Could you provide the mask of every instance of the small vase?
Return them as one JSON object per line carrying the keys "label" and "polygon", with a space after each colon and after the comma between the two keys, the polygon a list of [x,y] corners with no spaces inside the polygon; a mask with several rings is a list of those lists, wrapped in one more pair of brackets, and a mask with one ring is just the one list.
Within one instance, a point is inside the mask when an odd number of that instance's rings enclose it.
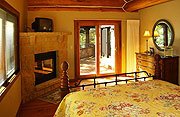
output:
{"label": "small vase", "polygon": [[172,58],[173,54],[173,47],[171,46],[165,46],[164,49],[164,57],[166,57],[171,56]]}

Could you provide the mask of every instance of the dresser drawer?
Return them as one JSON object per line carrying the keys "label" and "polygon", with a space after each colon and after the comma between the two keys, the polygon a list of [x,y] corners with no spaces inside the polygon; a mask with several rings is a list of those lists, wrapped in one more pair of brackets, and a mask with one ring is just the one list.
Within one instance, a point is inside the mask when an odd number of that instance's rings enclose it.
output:
{"label": "dresser drawer", "polygon": [[137,65],[137,70],[140,71],[145,71],[151,74],[152,75],[156,74],[155,73],[155,69],[144,66],[140,65]]}
{"label": "dresser drawer", "polygon": [[137,65],[139,65],[147,67],[153,69],[155,69],[155,65],[154,62],[150,61],[152,62],[141,60],[142,59],[137,59]]}
{"label": "dresser drawer", "polygon": [[142,53],[136,53],[136,65],[137,71],[145,71],[153,75],[155,74],[155,61],[154,56],[150,56],[146,54]]}
{"label": "dresser drawer", "polygon": [[143,54],[137,54],[136,56],[138,60],[142,60],[150,62],[154,62],[154,57],[152,56],[147,55]]}

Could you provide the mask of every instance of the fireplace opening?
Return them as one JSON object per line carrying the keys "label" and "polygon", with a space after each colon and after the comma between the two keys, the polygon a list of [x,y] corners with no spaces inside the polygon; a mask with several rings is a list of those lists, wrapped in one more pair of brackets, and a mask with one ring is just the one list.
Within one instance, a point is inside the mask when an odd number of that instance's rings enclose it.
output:
{"label": "fireplace opening", "polygon": [[50,52],[35,54],[35,63],[34,67],[35,69],[34,68],[35,78],[35,85],[37,85],[41,83],[45,82],[54,78],[56,78],[56,51],[50,51]]}

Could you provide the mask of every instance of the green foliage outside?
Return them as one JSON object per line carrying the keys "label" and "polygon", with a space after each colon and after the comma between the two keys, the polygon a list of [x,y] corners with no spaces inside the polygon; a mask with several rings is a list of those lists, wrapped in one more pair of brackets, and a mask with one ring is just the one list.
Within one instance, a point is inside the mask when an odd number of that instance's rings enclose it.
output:
{"label": "green foliage outside", "polygon": [[[165,42],[164,38],[164,34],[163,36],[164,30],[164,29],[161,25],[157,25],[155,29],[158,33],[159,35],[159,37],[156,37],[156,44],[161,47],[164,47],[164,40]],[[170,30],[170,28],[168,28],[168,46],[170,43],[172,34]]]}
{"label": "green foliage outside", "polygon": [[[90,41],[88,45],[87,46],[95,45],[96,36],[96,32],[95,28],[90,28],[89,33],[89,41]],[[84,48],[86,47],[85,43],[86,45],[86,30],[83,29],[85,28],[81,28],[80,31],[80,48]]]}

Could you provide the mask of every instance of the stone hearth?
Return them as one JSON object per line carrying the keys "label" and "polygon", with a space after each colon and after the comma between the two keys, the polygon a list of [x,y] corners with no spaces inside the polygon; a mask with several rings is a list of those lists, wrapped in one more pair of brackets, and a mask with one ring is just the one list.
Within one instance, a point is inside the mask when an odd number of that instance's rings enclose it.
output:
{"label": "stone hearth", "polygon": [[[26,102],[30,100],[40,96],[59,87],[60,87],[60,77],[62,73],[61,67],[61,63],[66,60],[67,60],[67,43],[68,35],[72,34],[71,33],[65,32],[28,32],[26,33],[20,33],[20,60],[21,64],[22,84],[22,96],[23,102]],[[56,51],[56,65],[56,75],[57,77],[48,81],[45,82],[38,85],[35,85],[34,62],[35,60],[34,55],[40,53],[48,52],[50,51]]]}

